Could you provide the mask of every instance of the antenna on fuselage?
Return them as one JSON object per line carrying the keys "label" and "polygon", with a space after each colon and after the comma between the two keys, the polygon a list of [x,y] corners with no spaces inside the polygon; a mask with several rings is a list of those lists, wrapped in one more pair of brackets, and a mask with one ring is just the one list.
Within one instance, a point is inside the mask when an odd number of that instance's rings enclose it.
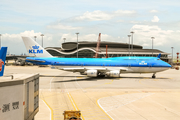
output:
{"label": "antenna on fuselage", "polygon": [[158,53],[160,54],[156,57],[161,58],[161,53]]}

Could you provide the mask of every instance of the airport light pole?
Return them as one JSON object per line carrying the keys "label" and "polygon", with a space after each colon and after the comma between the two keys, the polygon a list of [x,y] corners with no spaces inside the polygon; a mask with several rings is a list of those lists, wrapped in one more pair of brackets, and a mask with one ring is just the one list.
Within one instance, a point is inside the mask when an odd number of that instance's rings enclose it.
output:
{"label": "airport light pole", "polygon": [[132,51],[132,57],[133,55],[133,36],[134,32],[132,31],[130,32],[132,35],[131,39],[132,37],[132,43],[131,47]]}
{"label": "airport light pole", "polygon": [[43,46],[43,38],[44,34],[41,34],[42,38],[42,48]]}
{"label": "airport light pole", "polygon": [[130,39],[131,35],[128,35],[129,39],[129,43],[128,47],[129,55],[130,57]]}
{"label": "airport light pole", "polygon": [[37,37],[38,36],[34,36],[35,42]]}
{"label": "airport light pole", "polygon": [[1,37],[2,35],[0,33],[0,50],[1,48]]}
{"label": "airport light pole", "polygon": [[173,64],[173,48],[175,47],[171,47],[172,49],[172,53],[171,64]]}
{"label": "airport light pole", "polygon": [[153,41],[155,38],[156,37],[151,37],[152,41],[152,58],[153,56]]}
{"label": "airport light pole", "polygon": [[78,35],[79,33],[77,31],[76,35],[77,33],[77,59],[78,57]]}
{"label": "airport light pole", "polygon": [[65,42],[66,38],[63,38],[65,44]]}

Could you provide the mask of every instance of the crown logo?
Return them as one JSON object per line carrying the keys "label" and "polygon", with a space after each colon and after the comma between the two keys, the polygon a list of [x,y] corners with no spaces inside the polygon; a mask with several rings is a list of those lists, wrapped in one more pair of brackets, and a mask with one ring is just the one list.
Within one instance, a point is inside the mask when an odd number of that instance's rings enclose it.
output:
{"label": "crown logo", "polygon": [[39,46],[35,45],[36,46],[32,46],[33,49],[39,49]]}

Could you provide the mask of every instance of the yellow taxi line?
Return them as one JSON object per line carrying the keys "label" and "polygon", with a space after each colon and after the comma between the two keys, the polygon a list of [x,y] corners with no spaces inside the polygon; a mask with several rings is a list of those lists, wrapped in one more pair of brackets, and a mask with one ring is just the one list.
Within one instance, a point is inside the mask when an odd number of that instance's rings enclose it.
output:
{"label": "yellow taxi line", "polygon": [[[70,93],[67,93],[68,96],[70,100],[72,105],[73,105],[74,110],[79,110],[73,98]],[[81,116],[83,120],[85,120],[82,114],[81,112]]]}
{"label": "yellow taxi line", "polygon": [[54,120],[53,111],[52,109],[47,102],[43,99],[42,99],[46,105],[50,108],[51,112],[51,120]]}
{"label": "yellow taxi line", "polygon": [[113,80],[110,80],[112,81],[104,84],[112,84]]}

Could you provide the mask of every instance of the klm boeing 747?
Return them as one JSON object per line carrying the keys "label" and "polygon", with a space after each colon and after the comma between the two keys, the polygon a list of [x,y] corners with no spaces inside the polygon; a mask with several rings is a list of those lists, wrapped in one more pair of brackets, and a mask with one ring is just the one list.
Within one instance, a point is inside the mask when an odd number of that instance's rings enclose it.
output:
{"label": "klm boeing 747", "polygon": [[60,58],[54,57],[51,55],[43,48],[36,42],[32,39],[28,37],[22,37],[23,40],[27,50],[30,56],[34,56],[32,57],[28,57],[26,58],[26,62],[30,62],[34,64],[41,65],[49,65],[61,70],[68,71],[76,72],[80,72],[80,73],[88,76],[89,77],[96,77],[100,76],[115,77],[120,77],[120,74],[125,73],[153,73],[152,78],[155,78],[155,73],[160,72],[168,69],[171,68],[171,65],[165,62],[160,59],[161,55],[160,53],[157,57],[137,57],[133,56],[123,57],[103,58]]}

